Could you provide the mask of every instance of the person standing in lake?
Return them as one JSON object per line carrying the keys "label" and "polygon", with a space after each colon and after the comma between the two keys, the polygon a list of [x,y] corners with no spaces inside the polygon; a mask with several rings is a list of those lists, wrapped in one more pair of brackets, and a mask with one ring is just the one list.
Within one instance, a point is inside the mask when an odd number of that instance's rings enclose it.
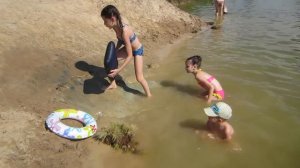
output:
{"label": "person standing in lake", "polygon": [[216,13],[215,13],[217,17],[219,16],[223,16],[223,14],[227,14],[227,8],[225,4],[225,0],[214,0],[214,2]]}

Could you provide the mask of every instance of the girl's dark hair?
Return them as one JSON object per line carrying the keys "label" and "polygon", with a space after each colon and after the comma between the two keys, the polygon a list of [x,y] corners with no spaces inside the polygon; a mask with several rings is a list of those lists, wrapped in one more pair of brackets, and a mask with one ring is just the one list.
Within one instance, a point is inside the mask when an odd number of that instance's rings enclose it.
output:
{"label": "girl's dark hair", "polygon": [[193,55],[195,56],[192,56],[186,59],[186,62],[188,62],[192,64],[193,65],[197,65],[197,68],[200,68],[201,66],[202,59],[201,56],[197,55]]}
{"label": "girl's dark hair", "polygon": [[114,16],[115,16],[117,20],[120,27],[122,28],[123,26],[121,15],[119,11],[115,6],[111,5],[107,5],[107,6],[103,8],[101,12],[101,16],[106,17],[104,18],[109,18],[109,19],[113,17]]}

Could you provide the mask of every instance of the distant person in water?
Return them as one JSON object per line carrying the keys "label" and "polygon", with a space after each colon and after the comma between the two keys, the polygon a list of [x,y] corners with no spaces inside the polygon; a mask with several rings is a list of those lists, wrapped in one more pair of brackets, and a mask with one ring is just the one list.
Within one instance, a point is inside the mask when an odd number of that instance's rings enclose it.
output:
{"label": "distant person in water", "polygon": [[217,17],[219,16],[223,16],[223,14],[227,14],[227,8],[225,4],[225,0],[214,0],[214,2],[216,13],[215,13]]}
{"label": "distant person in water", "polygon": [[212,105],[212,106],[205,108],[204,109],[205,114],[208,116],[208,120],[206,124],[207,130],[213,134],[214,135],[210,135],[209,133],[210,138],[214,138],[214,136],[216,136],[224,140],[231,140],[234,133],[234,130],[227,120],[231,118],[232,114],[232,110],[230,106],[227,104],[223,102],[219,102],[217,103]]}
{"label": "distant person in water", "polygon": [[201,56],[196,55],[186,59],[185,66],[187,73],[192,73],[199,84],[200,85],[206,90],[204,93],[205,98],[206,98],[208,103],[210,103],[214,100],[223,100],[225,95],[224,91],[221,85],[216,78],[200,69],[202,60]]}
{"label": "distant person in water", "polygon": [[117,88],[116,82],[114,78],[117,74],[121,72],[130,61],[134,57],[134,63],[136,80],[141,84],[144,90],[147,97],[151,97],[151,93],[147,82],[144,77],[143,72],[143,54],[144,50],[143,46],[137,36],[134,32],[131,27],[126,24],[122,22],[121,14],[116,7],[112,5],[107,5],[109,6],[104,7],[101,12],[101,16],[104,22],[104,25],[111,29],[115,31],[118,42],[116,47],[118,60],[123,58],[124,62],[118,69],[114,69],[107,75],[111,78],[111,83],[107,89],[113,89]]}

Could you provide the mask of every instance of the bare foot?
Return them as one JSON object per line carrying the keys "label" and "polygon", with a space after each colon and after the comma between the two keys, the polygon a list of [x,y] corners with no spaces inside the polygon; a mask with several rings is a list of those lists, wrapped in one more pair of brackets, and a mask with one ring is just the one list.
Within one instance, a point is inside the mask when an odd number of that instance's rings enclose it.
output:
{"label": "bare foot", "polygon": [[118,88],[117,87],[116,83],[112,83],[104,90],[110,90]]}

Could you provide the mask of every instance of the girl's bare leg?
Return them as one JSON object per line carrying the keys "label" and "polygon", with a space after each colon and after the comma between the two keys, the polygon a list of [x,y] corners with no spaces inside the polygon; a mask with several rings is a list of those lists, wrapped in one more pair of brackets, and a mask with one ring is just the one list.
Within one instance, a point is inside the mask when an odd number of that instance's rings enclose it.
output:
{"label": "girl's bare leg", "polygon": [[[121,49],[117,51],[117,56],[118,60],[122,60],[126,58],[127,55],[125,47],[121,48]],[[116,89],[117,87],[117,86],[116,82],[114,78],[109,78],[110,82],[111,82],[109,86],[104,90],[107,90]]]}
{"label": "girl's bare leg", "polygon": [[112,78],[108,79],[111,81],[110,85],[104,90],[107,90],[116,89],[117,87],[115,80],[116,79],[110,79]]}
{"label": "girl's bare leg", "polygon": [[141,84],[144,90],[147,97],[151,97],[152,96],[147,82],[144,77],[143,72],[143,57],[138,55],[134,57],[134,61],[135,69],[136,80]]}
{"label": "girl's bare leg", "polygon": [[224,2],[220,4],[220,12],[219,10],[220,14],[219,16],[222,17],[224,13]]}
{"label": "girl's bare leg", "polygon": [[215,14],[217,18],[218,15],[218,2],[216,0],[214,1],[215,9]]}
{"label": "girl's bare leg", "polygon": [[215,1],[216,16],[217,17],[222,17],[223,16],[224,8],[224,1],[222,2]]}

